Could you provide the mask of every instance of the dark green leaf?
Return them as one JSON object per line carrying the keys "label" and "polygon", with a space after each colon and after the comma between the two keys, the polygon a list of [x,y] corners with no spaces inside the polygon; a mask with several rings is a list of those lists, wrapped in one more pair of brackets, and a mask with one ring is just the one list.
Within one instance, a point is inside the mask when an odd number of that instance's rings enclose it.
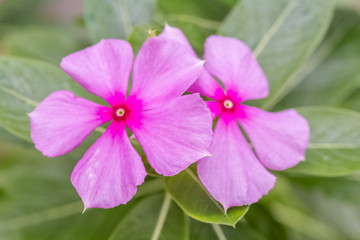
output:
{"label": "dark green leaf", "polygon": [[194,220],[191,221],[191,240],[215,240],[222,239],[221,236],[225,236],[226,239],[233,240],[251,239],[264,240],[271,240],[269,239],[277,240],[286,239],[286,235],[282,226],[274,220],[265,208],[259,206],[259,204],[254,204],[244,218],[236,224],[235,228],[228,226],[212,224],[207,224]]}
{"label": "dark green leaf", "polygon": [[159,195],[154,195],[141,200],[135,207],[131,209],[127,216],[121,221],[109,239],[112,240],[120,239],[133,240],[144,240],[153,239],[164,240],[168,239],[177,240],[189,240],[189,219],[175,203],[171,202],[170,196],[161,194]]}
{"label": "dark green leaf", "polygon": [[236,0],[199,0],[195,1],[191,0],[158,0],[159,6],[160,11],[166,15],[175,16],[192,16],[201,18],[214,20],[221,21],[226,15],[232,6],[235,4]]}
{"label": "dark green leaf", "polygon": [[160,12],[157,16],[156,22],[161,26],[167,23],[172,26],[180,28],[184,33],[192,46],[199,56],[202,56],[203,52],[204,42],[209,35],[214,34],[220,25],[223,18],[227,15],[231,8],[236,2],[236,0],[199,0],[195,1],[191,0],[174,0],[170,1],[166,0],[159,0],[159,8]]}
{"label": "dark green leaf", "polygon": [[359,89],[355,91],[350,98],[346,101],[345,102],[343,105],[343,106],[351,109],[356,110],[360,112],[360,89]]}
{"label": "dark green leaf", "polygon": [[166,183],[166,189],[182,209],[190,216],[202,222],[222,224],[226,225],[233,226],[245,215],[249,206],[235,207],[229,209],[225,215],[222,205],[212,198],[193,171],[188,169],[175,176],[167,178]]}
{"label": "dark green leaf", "polygon": [[47,0],[30,0],[32,1],[26,0],[9,0],[11,1],[5,0],[7,1],[1,1],[0,6],[0,21],[17,21],[18,18],[22,18],[25,15],[31,14],[32,10],[34,10],[42,3],[46,1]]}

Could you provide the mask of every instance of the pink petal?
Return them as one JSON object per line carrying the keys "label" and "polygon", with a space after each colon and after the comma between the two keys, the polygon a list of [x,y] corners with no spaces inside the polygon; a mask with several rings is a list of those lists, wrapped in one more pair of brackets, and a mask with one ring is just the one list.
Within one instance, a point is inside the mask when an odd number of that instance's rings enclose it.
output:
{"label": "pink petal", "polygon": [[239,98],[243,101],[251,99],[258,99],[267,97],[269,93],[268,81],[251,50],[242,42],[234,38],[218,36],[209,36],[205,43],[205,52],[204,57],[206,60],[205,66],[209,72],[223,82],[227,91],[237,92]]}
{"label": "pink petal", "polygon": [[215,100],[219,100],[223,98],[225,96],[224,91],[221,86],[209,73],[206,69],[204,67],[200,75],[200,76],[195,82],[188,90],[188,92],[193,93],[197,93],[197,92],[204,96],[211,98]]}
{"label": "pink petal", "polygon": [[200,60],[192,55],[185,46],[176,41],[163,38],[149,38],[144,44],[138,54],[134,63],[133,76],[133,83],[131,92],[129,98],[135,98],[141,100],[146,109],[152,108],[159,104],[166,102],[182,95],[199,76],[202,68],[203,68],[203,61]]}
{"label": "pink petal", "polygon": [[183,170],[193,163],[202,158],[209,155],[208,149],[212,140],[212,122],[209,110],[207,108],[205,103],[198,94],[192,94],[177,98],[169,102],[164,103],[160,106],[151,110],[145,111],[141,113],[141,121],[127,121],[126,123],[133,132],[143,148],[149,162],[157,173],[167,176],[175,175]]}
{"label": "pink petal", "polygon": [[219,102],[207,101],[206,103],[211,113],[211,115],[213,119],[220,115],[222,111],[222,108]]}
{"label": "pink petal", "polygon": [[79,83],[88,91],[105,99],[110,105],[115,106],[125,99],[127,91],[129,77],[131,70],[133,58],[132,47],[128,42],[122,40],[106,39],[92,46],[64,57],[60,65],[63,70]]}
{"label": "pink petal", "polygon": [[141,158],[132,146],[127,136],[124,123],[122,122],[112,122],[107,130],[89,149],[75,167],[71,177],[71,181],[79,194],[83,201],[85,208],[111,208],[128,202],[135,194],[137,190],[137,186],[143,183],[146,173]]}
{"label": "pink petal", "polygon": [[54,157],[59,156],[71,151],[81,144],[84,139],[96,128],[100,125],[112,119],[112,112],[111,108],[100,105],[79,97],[68,91],[58,91],[51,94],[39,104],[33,112],[29,114],[31,125],[31,136],[36,148],[48,157]]}
{"label": "pink petal", "polygon": [[226,211],[230,207],[235,206],[248,205],[257,202],[262,196],[267,194],[274,186],[276,178],[265,169],[256,158],[249,145],[243,136],[235,119],[231,121],[225,122],[221,116],[215,129],[214,138],[210,151],[213,156],[202,159],[198,162],[197,169],[200,180],[204,185],[212,196],[223,205]]}
{"label": "pink petal", "polygon": [[191,53],[194,57],[198,57],[184,34],[183,33],[179,28],[169,26],[168,24],[165,24],[165,26],[162,32],[158,37],[160,38],[164,38],[173,40],[177,41],[185,46]]}
{"label": "pink petal", "polygon": [[263,164],[266,167],[273,170],[283,170],[294,166],[304,159],[307,146],[309,141],[310,133],[309,127],[307,121],[293,109],[276,113],[267,112],[254,107],[243,106],[247,117],[239,119],[240,124],[248,135],[260,160]]}
{"label": "pink petal", "polygon": [[[199,78],[188,90],[189,92],[194,93],[199,93],[204,96],[210,97],[210,98],[218,100],[219,98],[218,93],[222,94],[221,98],[224,94],[221,87],[212,76],[211,76],[204,67]],[[158,37],[166,38],[178,41],[186,47],[192,54],[192,55],[196,57],[196,54],[190,44],[186,37],[180,29],[170,26],[166,24],[163,31]]]}

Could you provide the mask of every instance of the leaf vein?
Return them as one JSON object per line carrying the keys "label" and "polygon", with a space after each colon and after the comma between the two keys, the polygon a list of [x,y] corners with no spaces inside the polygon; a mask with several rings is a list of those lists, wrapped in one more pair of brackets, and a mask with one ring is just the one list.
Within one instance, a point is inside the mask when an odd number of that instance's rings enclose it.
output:
{"label": "leaf vein", "polygon": [[35,107],[39,104],[38,102],[31,99],[21,94],[16,91],[1,85],[0,86],[0,90],[19,99],[20,100],[21,100],[27,104],[28,104]]}
{"label": "leaf vein", "polygon": [[257,57],[260,55],[266,46],[270,41],[272,38],[280,28],[293,9],[295,7],[299,4],[299,0],[293,0],[295,1],[290,1],[280,14],[273,24],[265,34],[256,47],[253,53]]}

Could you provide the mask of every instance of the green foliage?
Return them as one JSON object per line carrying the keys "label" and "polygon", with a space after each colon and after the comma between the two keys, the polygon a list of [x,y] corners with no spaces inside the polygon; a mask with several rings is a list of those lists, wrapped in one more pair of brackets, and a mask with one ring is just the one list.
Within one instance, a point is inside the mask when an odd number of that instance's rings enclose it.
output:
{"label": "green foliage", "polygon": [[187,214],[195,219],[205,222],[210,223],[222,224],[226,225],[233,226],[245,215],[248,209],[248,206],[229,208],[226,213],[220,203],[213,199],[211,195],[209,194],[196,175],[193,170],[187,169],[179,174],[166,180],[166,188],[172,197]]}
{"label": "green foliage", "polygon": [[327,37],[320,47],[305,65],[295,78],[301,83],[292,91],[278,104],[277,109],[284,109],[289,107],[311,105],[341,106],[344,101],[354,92],[354,86],[360,85],[360,59],[358,55],[360,51],[360,46],[359,42],[360,36],[360,16],[354,12],[341,10],[343,11],[337,11],[334,17],[333,22]]}
{"label": "green foliage", "polygon": [[328,0],[276,0],[272,1],[252,0],[244,0],[239,2],[225,19],[219,29],[220,34],[239,38],[252,48],[270,83],[270,96],[259,105],[265,108],[271,108],[276,103],[293,79],[291,77],[305,61],[320,42],[327,29],[331,19],[334,1]]}
{"label": "green foliage", "polygon": [[30,126],[27,114],[33,111],[38,104],[42,100],[51,93],[58,90],[72,90],[76,89],[75,82],[72,80],[63,72],[58,68],[46,63],[38,61],[11,57],[0,57],[0,109],[1,113],[0,118],[0,125],[17,136],[30,141]]}
{"label": "green foliage", "polygon": [[308,121],[311,129],[311,137],[306,156],[306,160],[290,170],[297,172],[320,176],[337,176],[348,175],[360,170],[360,163],[359,159],[360,153],[360,113],[352,111],[333,108],[319,107],[306,107],[298,109],[299,113],[305,117]]}
{"label": "green foliage", "polygon": [[154,195],[146,198],[137,204],[120,223],[110,237],[109,240],[125,239],[132,240],[147,240],[157,236],[159,240],[173,239],[174,240],[185,240],[189,239],[189,218],[178,208],[174,202],[171,202],[170,196],[161,194],[162,195]]}
{"label": "green foliage", "polygon": [[105,38],[114,38],[127,39],[132,32],[134,27],[144,24],[150,23],[155,9],[156,0],[106,0],[102,1],[94,0],[85,0],[84,2],[85,20],[88,31],[93,42],[97,42]]}
{"label": "green foliage", "polygon": [[85,45],[80,37],[78,32],[69,31],[69,29],[64,29],[56,27],[36,26],[31,26],[24,28],[19,28],[14,30],[4,37],[3,42],[3,49],[6,54],[23,57],[36,58],[58,65],[63,57],[71,53],[82,49]]}
{"label": "green foliage", "polygon": [[[0,157],[0,239],[37,239],[182,239],[186,240],[247,239],[331,239],[359,239],[360,208],[358,202],[360,195],[359,181],[360,159],[360,54],[360,19],[356,1],[335,1],[341,8],[336,10],[331,24],[335,0],[108,0],[102,1],[84,0],[84,16],[56,24],[54,20],[44,20],[42,7],[56,2],[51,0],[6,0],[0,4],[0,53],[9,56],[0,56]],[[131,139],[132,144],[141,156],[149,175],[133,200],[126,205],[107,210],[91,209],[82,214],[83,206],[69,179],[73,167],[99,135],[99,131],[94,133],[76,150],[64,156],[50,160],[36,151],[30,143],[30,129],[28,115],[48,94],[58,90],[67,90],[93,101],[106,104],[102,99],[88,93],[58,67],[61,58],[103,38],[118,38],[128,40],[136,53],[148,36],[147,29],[154,29],[158,35],[165,23],[181,28],[198,54],[202,56],[204,40],[213,33],[235,37],[243,41],[253,49],[270,82],[270,98],[251,103],[266,109],[280,110],[295,107],[309,122],[311,129],[311,138],[305,161],[291,169],[280,173],[275,172],[278,178],[275,188],[257,204],[232,208],[225,214],[221,205],[210,196],[197,177],[192,167],[175,176],[164,178],[160,176],[151,168],[137,140]],[[330,29],[322,41],[330,23]]]}
{"label": "green foliage", "polygon": [[[137,205],[138,199],[148,194],[162,190],[162,184],[155,180],[148,182],[140,187],[136,196],[130,203],[110,210],[91,209],[82,214],[83,205],[69,179],[73,167],[78,159],[76,154],[67,155],[50,161],[30,146],[20,147],[14,144],[0,142],[0,235],[0,239],[40,239],[83,239],[106,239],[114,232],[117,225],[121,222],[132,207]],[[66,231],[59,231],[59,229],[66,229]]]}

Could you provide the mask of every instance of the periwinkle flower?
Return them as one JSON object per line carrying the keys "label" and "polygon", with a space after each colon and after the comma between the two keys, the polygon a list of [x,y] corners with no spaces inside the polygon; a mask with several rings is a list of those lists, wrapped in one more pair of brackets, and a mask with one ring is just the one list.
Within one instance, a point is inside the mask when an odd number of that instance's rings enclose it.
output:
{"label": "periwinkle flower", "polygon": [[[212,119],[209,111],[199,94],[181,96],[199,76],[204,62],[189,54],[184,46],[176,41],[157,38],[149,38],[142,47],[133,63],[133,55],[131,45],[125,41],[111,39],[103,40],[95,45],[65,57],[61,63],[61,68],[88,91],[106,100],[110,106],[103,106],[79,97],[68,91],[58,91],[51,94],[30,114],[31,126],[31,136],[37,149],[50,158],[59,156],[75,149],[95,129],[101,124],[112,121],[106,131],[88,150],[76,166],[70,179],[84,202],[85,209],[93,207],[110,208],[128,202],[136,192],[137,186],[143,183],[146,172],[140,157],[131,144],[126,132],[126,126],[131,130],[141,145],[150,164],[157,173],[168,176],[176,174],[198,160],[210,154],[208,150],[212,140]],[[128,97],[127,94],[128,84],[132,68],[132,88]]]}
{"label": "periwinkle flower", "polygon": [[[248,100],[266,98],[269,93],[268,81],[251,50],[242,42],[234,38],[218,36],[210,36],[205,43],[205,49],[204,58],[206,62],[200,77],[191,87],[188,91],[193,93],[197,92],[211,99],[207,104],[212,113],[213,118],[219,117],[214,132],[214,139],[210,148],[210,152],[213,156],[204,158],[199,161],[197,167],[198,176],[211,195],[224,206],[225,210],[232,206],[248,205],[258,201],[262,196],[267,194],[274,186],[276,179],[266,168],[273,170],[283,170],[294,166],[303,159],[309,140],[310,131],[307,121],[293,109],[275,113],[267,112],[258,108],[244,105],[243,102]],[[166,26],[160,37],[167,39],[172,39],[182,43],[192,54],[196,56],[185,36],[179,29]],[[239,124],[248,136],[254,148],[254,152],[240,130]],[[223,84],[224,88],[213,78],[215,77]]]}

